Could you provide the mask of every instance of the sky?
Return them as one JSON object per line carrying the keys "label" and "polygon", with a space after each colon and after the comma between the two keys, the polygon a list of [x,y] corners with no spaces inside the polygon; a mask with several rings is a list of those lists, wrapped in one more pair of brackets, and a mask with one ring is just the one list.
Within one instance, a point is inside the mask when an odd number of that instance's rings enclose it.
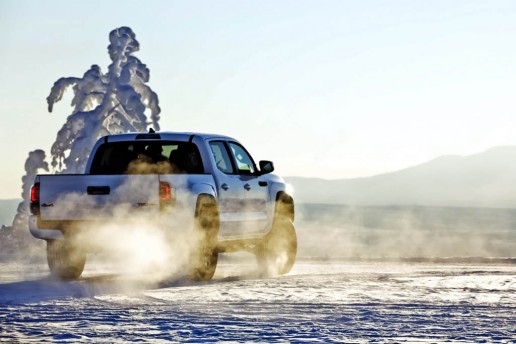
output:
{"label": "sky", "polygon": [[131,26],[140,44],[140,51],[135,54],[151,71],[149,86],[159,95],[161,110],[161,130],[219,133],[235,137],[245,145],[256,160],[273,160],[278,174],[333,179],[365,177],[397,170],[422,163],[442,155],[469,155],[502,145],[516,145],[516,1],[381,0],[213,1],[54,1],[0,0],[0,121],[3,161],[0,165],[0,199],[20,197],[24,164],[29,152],[40,148],[48,152],[71,109],[72,91],[48,113],[46,99],[54,82],[61,77],[80,76],[96,63],[105,73],[110,62],[107,50],[109,31],[121,26]]}

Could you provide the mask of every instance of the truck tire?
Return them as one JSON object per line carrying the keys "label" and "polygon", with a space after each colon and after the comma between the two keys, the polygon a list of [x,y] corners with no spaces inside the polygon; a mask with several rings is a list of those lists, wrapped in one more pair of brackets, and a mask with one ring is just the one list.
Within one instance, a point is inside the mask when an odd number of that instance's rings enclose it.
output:
{"label": "truck tire", "polygon": [[295,217],[294,202],[291,196],[281,192],[277,197],[275,208],[275,212],[272,227],[268,234],[261,240],[256,256],[261,274],[267,276],[281,275],[289,272],[295,262],[297,254],[297,236],[293,222]]}
{"label": "truck tire", "polygon": [[283,275],[289,272],[296,260],[297,250],[297,239],[296,230],[294,227],[294,200],[286,194],[282,193],[277,198],[273,221],[271,229],[263,239],[258,249],[256,256],[261,274],[267,276]]}
{"label": "truck tire", "polygon": [[191,279],[199,281],[207,281],[211,280],[215,272],[218,260],[217,240],[220,222],[217,205],[214,199],[210,197],[199,197],[197,204],[195,218],[195,232],[196,244],[194,248],[193,261],[193,268],[191,272]]}
{"label": "truck tire", "polygon": [[288,273],[291,269],[295,262],[297,253],[297,237],[294,225],[290,217],[285,214],[277,213],[275,217],[271,231],[262,239],[262,242],[257,254],[258,263],[261,274],[267,276],[282,275]]}
{"label": "truck tire", "polygon": [[67,240],[47,240],[47,262],[52,275],[61,279],[70,280],[77,279],[82,275],[86,260],[86,254],[80,250],[74,248]]}

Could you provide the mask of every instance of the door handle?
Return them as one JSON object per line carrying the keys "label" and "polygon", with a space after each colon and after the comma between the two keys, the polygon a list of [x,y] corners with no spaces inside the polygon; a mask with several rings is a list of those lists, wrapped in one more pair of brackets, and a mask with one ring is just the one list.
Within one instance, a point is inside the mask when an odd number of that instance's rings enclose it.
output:
{"label": "door handle", "polygon": [[244,186],[244,187],[248,192],[251,188],[251,186],[250,185],[246,183]]}
{"label": "door handle", "polygon": [[224,183],[221,185],[221,188],[226,191],[227,190],[230,188],[228,184]]}
{"label": "door handle", "polygon": [[259,186],[264,187],[266,187],[268,185],[267,181],[259,181]]}
{"label": "door handle", "polygon": [[87,189],[87,194],[90,195],[109,195],[110,193],[110,187],[108,186],[88,186]]}

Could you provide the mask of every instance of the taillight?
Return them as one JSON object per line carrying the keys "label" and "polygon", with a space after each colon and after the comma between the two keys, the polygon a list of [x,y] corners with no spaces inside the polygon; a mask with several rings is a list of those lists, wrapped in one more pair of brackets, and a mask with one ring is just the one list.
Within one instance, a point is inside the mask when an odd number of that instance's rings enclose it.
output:
{"label": "taillight", "polygon": [[40,213],[40,185],[39,183],[35,183],[31,188],[30,195],[30,210],[33,215],[39,215]]}
{"label": "taillight", "polygon": [[39,202],[40,190],[40,185],[38,182],[31,187],[30,201],[33,202]]}
{"label": "taillight", "polygon": [[173,190],[170,184],[166,182],[160,182],[159,185],[159,189],[160,207],[162,210],[167,207],[173,206],[175,201]]}

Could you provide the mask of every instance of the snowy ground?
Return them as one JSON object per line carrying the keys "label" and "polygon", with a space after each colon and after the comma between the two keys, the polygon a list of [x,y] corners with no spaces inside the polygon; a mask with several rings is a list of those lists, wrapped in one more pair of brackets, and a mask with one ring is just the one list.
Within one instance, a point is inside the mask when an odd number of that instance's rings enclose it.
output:
{"label": "snowy ground", "polygon": [[516,265],[510,263],[490,264],[462,264],[363,262],[336,261],[328,262],[306,259],[299,260],[289,275],[276,278],[258,278],[251,260],[241,262],[223,258],[213,281],[209,283],[194,283],[181,278],[158,282],[150,281],[141,276],[114,273],[112,265],[91,261],[80,281],[62,282],[49,278],[45,264],[40,262],[27,263],[5,262],[0,267],[0,342],[141,342],[207,342],[211,341],[294,342],[446,342],[516,342]]}

